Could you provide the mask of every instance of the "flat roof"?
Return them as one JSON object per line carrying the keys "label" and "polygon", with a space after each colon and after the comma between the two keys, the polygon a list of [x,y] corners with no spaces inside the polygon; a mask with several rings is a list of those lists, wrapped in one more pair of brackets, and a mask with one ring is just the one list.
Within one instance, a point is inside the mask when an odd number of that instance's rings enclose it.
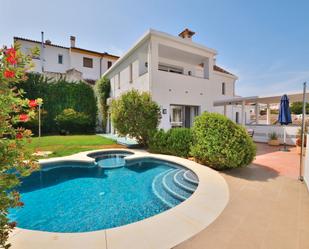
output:
{"label": "flat roof", "polygon": [[136,41],[130,49],[128,49],[126,53],[121,56],[112,66],[112,67],[107,70],[103,75],[103,76],[107,76],[109,74],[121,63],[127,58],[140,46],[149,38],[152,36],[156,36],[175,41],[176,42],[191,46],[200,49],[204,50],[215,55],[217,55],[217,51],[214,49],[212,49],[200,44],[193,41],[189,41],[180,37],[176,36],[160,31],[154,30],[155,29],[150,29]]}
{"label": "flat roof", "polygon": [[[257,96],[241,97],[237,97],[221,100],[214,101],[214,106],[234,105],[238,104],[242,104],[243,101],[246,105],[248,105],[257,103],[264,104],[271,104],[280,103],[281,98],[283,94],[277,94],[279,95],[265,96]],[[290,103],[297,102],[302,102],[303,100],[303,95],[302,91],[301,93],[297,92],[299,93],[284,93],[288,96]],[[309,100],[309,93],[306,93],[306,100]]]}

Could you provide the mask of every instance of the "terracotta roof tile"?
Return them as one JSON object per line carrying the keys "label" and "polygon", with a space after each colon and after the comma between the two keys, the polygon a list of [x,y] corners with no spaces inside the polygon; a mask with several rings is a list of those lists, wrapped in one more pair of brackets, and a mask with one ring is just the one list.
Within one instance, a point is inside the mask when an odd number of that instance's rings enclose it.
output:
{"label": "terracotta roof tile", "polygon": [[216,71],[227,74],[234,76],[235,76],[235,75],[218,66],[216,65],[213,66],[214,71]]}
{"label": "terracotta roof tile", "polygon": [[[108,56],[115,57],[117,60],[119,57],[120,56],[113,55],[106,52],[99,52],[85,49],[76,47],[72,47],[72,49],[80,50],[83,51],[92,53],[97,54],[101,56],[107,55]],[[14,41],[19,40],[27,41],[32,42],[39,44],[42,42],[34,40],[20,37],[13,37]],[[52,46],[66,49],[70,49],[70,47],[67,47],[51,43],[48,43],[44,42],[44,45]]]}

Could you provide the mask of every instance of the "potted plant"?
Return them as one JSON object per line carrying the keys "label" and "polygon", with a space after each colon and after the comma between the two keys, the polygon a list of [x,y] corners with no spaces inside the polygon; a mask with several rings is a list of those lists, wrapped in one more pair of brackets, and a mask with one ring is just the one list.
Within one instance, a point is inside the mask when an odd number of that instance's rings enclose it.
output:
{"label": "potted plant", "polygon": [[[301,154],[302,136],[301,138],[301,129],[298,130],[298,131],[296,142],[296,150],[298,154]],[[305,132],[304,130],[305,134],[304,139],[304,144],[303,142],[304,147],[306,147],[307,141],[307,127],[305,127]],[[305,151],[305,149],[303,153],[304,155]]]}
{"label": "potted plant", "polygon": [[280,144],[280,140],[279,142],[278,136],[276,132],[272,132],[268,135],[269,137],[268,144],[272,146],[279,146]]}

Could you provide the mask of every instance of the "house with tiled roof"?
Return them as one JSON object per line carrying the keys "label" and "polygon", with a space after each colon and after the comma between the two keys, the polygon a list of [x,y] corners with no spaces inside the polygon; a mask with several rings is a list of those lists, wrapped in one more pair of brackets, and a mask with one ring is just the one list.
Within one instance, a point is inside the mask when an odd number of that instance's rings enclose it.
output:
{"label": "house with tiled roof", "polygon": [[81,48],[76,46],[76,37],[72,36],[70,38],[70,46],[63,46],[54,44],[49,40],[44,40],[42,35],[42,41],[38,41],[19,37],[14,37],[14,42],[21,44],[21,49],[24,53],[28,53],[35,46],[40,49],[40,56],[33,58],[33,61],[35,65],[33,72],[42,73],[50,77],[58,78],[64,76],[69,80],[83,80],[89,83],[94,84],[97,79],[101,78],[102,74],[112,66],[119,57],[105,52],[99,52]]}
{"label": "house with tiled roof", "polygon": [[[251,113],[241,112],[238,106],[214,106],[214,102],[223,99],[229,99],[235,97],[235,84],[238,77],[215,64],[216,62],[217,51],[193,41],[192,37],[195,33],[187,28],[177,36],[174,36],[166,33],[150,29],[109,69],[103,74],[111,81],[111,99],[116,98],[128,90],[133,89],[150,92],[153,99],[160,105],[162,116],[160,127],[166,130],[175,127],[191,127],[193,123],[194,117],[205,111],[214,112],[218,112],[224,114],[236,122],[241,122],[243,118],[249,118]],[[109,131],[113,132],[112,124],[109,120]]]}

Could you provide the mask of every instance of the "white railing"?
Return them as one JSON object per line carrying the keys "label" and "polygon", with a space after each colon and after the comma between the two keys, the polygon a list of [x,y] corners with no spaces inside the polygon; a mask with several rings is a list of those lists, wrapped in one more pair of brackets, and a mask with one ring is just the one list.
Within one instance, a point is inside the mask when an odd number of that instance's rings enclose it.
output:
{"label": "white railing", "polygon": [[[279,125],[246,125],[246,128],[254,130],[254,134],[253,139],[256,142],[267,142],[269,138],[269,134],[273,132],[277,134],[279,139],[281,143],[283,143],[284,133],[284,127]],[[297,137],[298,130],[300,129],[300,126],[286,126],[286,143],[289,145],[295,145]]]}

